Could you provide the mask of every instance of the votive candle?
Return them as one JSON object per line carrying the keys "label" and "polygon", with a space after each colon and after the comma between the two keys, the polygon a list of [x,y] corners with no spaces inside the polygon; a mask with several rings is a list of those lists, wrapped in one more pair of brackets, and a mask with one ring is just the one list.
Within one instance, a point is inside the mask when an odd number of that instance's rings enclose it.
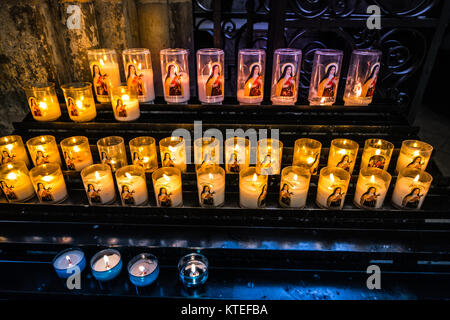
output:
{"label": "votive candle", "polygon": [[1,164],[5,164],[18,161],[23,161],[28,168],[30,165],[29,159],[24,146],[22,139],[19,135],[11,135],[9,136],[5,136],[0,138]]}
{"label": "votive candle", "polygon": [[287,48],[275,49],[273,60],[272,82],[271,89],[271,100],[273,105],[294,105],[297,100],[298,94],[298,89],[300,73],[300,68],[302,56],[302,51],[298,49]]}
{"label": "votive candle", "polygon": [[396,169],[396,173],[400,172],[404,168],[413,168],[423,170],[425,170],[427,166],[430,159],[433,147],[427,143],[421,141],[415,140],[404,140],[402,144],[397,162]]}
{"label": "votive candle", "polygon": [[129,142],[130,152],[132,159],[132,164],[140,166],[148,172],[152,172],[158,168],[158,164],[156,146],[156,142],[154,138],[147,136],[143,136],[134,138]]}
{"label": "votive candle", "polygon": [[164,167],[160,168],[153,172],[152,177],[157,206],[160,207],[177,207],[182,206],[183,202],[182,193],[182,186],[181,173],[179,169],[174,167]]}
{"label": "votive candle", "polygon": [[296,139],[294,146],[292,166],[304,166],[309,168],[311,175],[316,175],[318,172],[319,163],[322,144],[318,141],[313,139],[307,138]]}
{"label": "votive candle", "polygon": [[237,94],[237,98],[240,104],[259,104],[263,101],[264,91],[265,63],[266,55],[264,50],[260,49],[240,49],[238,55]]}
{"label": "votive candle", "polygon": [[147,188],[145,171],[142,167],[135,165],[128,165],[121,168],[117,170],[115,174],[118,188],[123,206],[142,206],[148,204],[148,192]]}
{"label": "votive candle", "polygon": [[100,156],[101,162],[110,166],[113,172],[119,168],[123,166],[127,165],[127,160],[125,147],[123,138],[118,136],[110,136],[98,140],[97,145]]}
{"label": "votive candle", "polygon": [[290,166],[283,169],[281,173],[280,192],[279,198],[279,202],[280,206],[290,208],[302,208],[306,205],[306,201],[309,188],[309,184],[311,175],[308,167],[304,167],[294,166]]}
{"label": "votive candle", "polygon": [[325,167],[320,170],[320,174],[318,184],[316,200],[316,204],[320,207],[326,209],[342,209],[344,204],[345,197],[347,192],[350,179],[350,174],[345,170],[341,168],[335,167]]}
{"label": "votive candle", "polygon": [[158,278],[159,272],[159,266],[158,259],[153,255],[149,253],[141,253],[130,260],[127,267],[130,281],[133,284],[138,287],[144,287],[149,285],[153,283]]}
{"label": "votive candle", "polygon": [[118,121],[134,121],[140,117],[140,110],[137,92],[137,88],[133,86],[132,87],[122,86],[115,86],[111,88],[111,102],[115,118]]}
{"label": "votive candle", "polygon": [[80,82],[76,83],[71,83],[60,86],[63,91],[68,112],[69,116],[73,121],[78,122],[85,122],[93,120],[97,115],[95,103],[94,98],[92,92],[92,84],[88,82]]}
{"label": "votive candle", "polygon": [[201,49],[197,51],[197,79],[199,99],[203,104],[221,104],[224,99],[224,51],[220,49],[210,48],[206,49]]}
{"label": "votive candle", "polygon": [[88,166],[93,164],[93,160],[88,139],[87,137],[81,136],[75,136],[62,140],[60,144],[64,159],[68,170],[80,172],[84,168]]}
{"label": "votive candle", "polygon": [[9,163],[5,164],[0,167],[0,186],[8,202],[24,202],[34,197],[35,193],[32,183],[29,177],[29,173],[26,164],[22,161],[15,161],[17,162]]}
{"label": "votive candle", "polygon": [[120,86],[120,74],[116,51],[112,49],[92,49],[88,51],[88,58],[93,81],[93,86],[98,102],[102,103],[106,103],[110,102],[111,92],[111,86]]}
{"label": "votive candle", "polygon": [[39,84],[31,85],[23,87],[27,97],[28,104],[30,108],[33,118],[38,121],[53,121],[57,119],[61,116],[61,111],[57,96],[56,95],[55,87],[54,83],[45,83],[43,84]]}
{"label": "votive candle", "polygon": [[66,199],[68,195],[66,186],[62,172],[60,168],[59,164],[53,163],[47,163],[35,167],[30,170],[30,177],[36,192],[41,203],[58,203],[62,202]]}
{"label": "votive candle", "polygon": [[150,50],[143,48],[130,48],[132,49],[127,49],[122,52],[123,62],[128,87],[135,87],[137,92],[139,102],[151,102],[155,99],[154,84],[153,73]]}
{"label": "votive candle", "polygon": [[268,182],[268,176],[257,173],[256,167],[249,167],[240,171],[239,176],[239,183],[240,205],[241,207],[254,209],[259,208],[264,208],[266,205],[266,201]]}
{"label": "votive candle", "polygon": [[392,204],[399,209],[419,209],[421,208],[426,197],[433,179],[431,175],[428,173],[419,169],[413,168],[403,168],[399,173],[393,193],[392,198]]}
{"label": "votive candle", "polygon": [[355,164],[358,152],[359,146],[357,142],[347,139],[335,139],[331,141],[331,146],[329,151],[327,167],[336,167],[341,168],[352,174]]}
{"label": "votive candle", "polygon": [[378,168],[384,170],[388,169],[394,147],[394,145],[388,141],[381,139],[367,139],[365,142],[365,146],[363,151],[360,169],[367,168]]}
{"label": "votive candle", "polygon": [[202,137],[204,138],[199,138],[194,141],[194,158],[195,166],[196,170],[205,166],[212,165],[219,165],[220,163],[221,147],[220,140],[213,137]]}
{"label": "votive candle", "polygon": [[56,163],[61,165],[61,160],[56,141],[54,136],[48,135],[42,135],[30,139],[26,142],[28,149],[30,155],[34,165],[37,166],[47,163]]}
{"label": "votive candle", "polygon": [[159,145],[161,161],[161,167],[174,167],[178,168],[181,172],[185,172],[187,168],[186,161],[186,140],[182,137],[171,136],[160,140]]}
{"label": "votive candle", "polygon": [[258,173],[268,175],[275,175],[280,173],[283,147],[283,143],[277,139],[262,139],[257,142],[257,161],[256,168]]}
{"label": "votive candle", "polygon": [[110,166],[106,164],[95,164],[89,166],[85,168],[81,171],[81,176],[88,200],[90,205],[104,205],[112,203],[115,201],[116,197],[114,182]]}
{"label": "votive candle", "polygon": [[223,205],[225,200],[225,170],[217,165],[209,165],[211,166],[206,166],[197,170],[197,182],[198,190],[199,202],[202,207],[218,207]]}
{"label": "votive candle", "polygon": [[167,103],[171,104],[182,103],[186,103],[190,98],[189,73],[188,59],[189,53],[187,49],[177,49],[168,48],[160,51],[162,81],[164,92],[164,97]]}
{"label": "votive candle", "polygon": [[86,261],[85,256],[83,251],[77,248],[69,248],[64,250],[57,254],[53,260],[52,264],[59,278],[66,279],[76,272],[81,273],[84,269],[86,265]]}
{"label": "votive candle", "polygon": [[250,140],[242,137],[230,137],[225,142],[225,163],[226,173],[235,174],[239,173],[243,169],[248,168],[250,161]]}
{"label": "votive candle", "polygon": [[391,179],[391,175],[387,171],[374,167],[370,168],[365,168],[361,169],[359,175],[356,187],[354,198],[354,204],[360,208],[369,209],[377,209],[381,208],[384,202],[389,186]]}
{"label": "votive candle", "polygon": [[95,254],[92,258],[90,262],[91,270],[94,277],[99,281],[109,281],[115,278],[120,274],[122,267],[122,261],[120,252],[114,249],[105,249]]}

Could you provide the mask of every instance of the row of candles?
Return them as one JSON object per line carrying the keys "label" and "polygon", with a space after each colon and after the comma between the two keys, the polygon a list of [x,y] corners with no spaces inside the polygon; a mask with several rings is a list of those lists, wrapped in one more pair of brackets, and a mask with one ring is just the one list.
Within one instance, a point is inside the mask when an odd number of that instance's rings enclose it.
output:
{"label": "row of candles", "polygon": [[[192,253],[182,257],[179,261],[178,265],[179,277],[184,286],[190,288],[194,288],[202,285],[206,282],[208,275],[209,262],[204,255],[197,253]],[[127,266],[128,273],[130,282],[138,287],[144,287],[153,284],[158,277],[160,268],[157,257],[149,253],[141,253],[131,259]],[[103,282],[114,280],[121,272],[123,266],[122,257],[119,251],[112,248],[108,248],[98,252],[90,259],[90,265],[92,274],[96,280]],[[86,264],[86,260],[84,252],[78,248],[69,248],[57,254],[53,261],[53,266],[58,276],[64,280],[75,274],[79,274],[84,271]]]}
{"label": "row of candles", "polygon": [[[61,147],[68,170],[80,172],[90,205],[101,205],[114,203],[116,196],[113,172],[123,205],[146,205],[148,201],[146,172],[151,172],[157,207],[178,207],[183,205],[181,174],[186,171],[186,141],[180,137],[168,137],[161,140],[159,145],[162,168],[158,168],[156,141],[151,137],[136,137],[129,142],[133,165],[128,165],[124,139],[116,136],[102,138],[96,142],[102,164],[94,164],[88,139],[82,135],[61,140]],[[205,137],[194,140],[194,158],[197,180],[199,202],[202,207],[221,207],[225,201],[225,174],[239,173],[240,205],[245,208],[264,208],[266,202],[268,175],[281,175],[279,204],[284,207],[301,208],[305,206],[311,174],[317,174],[322,144],[318,140],[304,138],[298,139],[295,143],[292,165],[281,170],[283,143],[276,139],[260,139],[257,144],[256,167],[250,167],[250,141],[242,137],[233,137],[225,140],[225,171],[220,165],[221,146],[218,139]],[[28,150],[35,166],[28,172],[28,157],[20,135],[0,138],[0,146],[3,164],[0,168],[0,185],[9,202],[25,201],[33,197],[35,192],[42,203],[60,203],[68,197],[61,166],[61,160],[54,136],[45,135],[32,138],[27,141]],[[400,208],[420,208],[431,184],[432,178],[425,170],[433,148],[425,142],[414,140],[405,140],[402,144],[396,167],[398,177],[393,196],[393,204]],[[387,171],[394,147],[392,143],[381,139],[369,139],[365,142],[354,201],[358,207],[373,209],[381,208],[392,177]],[[342,208],[359,149],[358,143],[348,139],[336,139],[331,142],[327,166],[320,171],[316,202],[320,207],[338,209]]]}
{"label": "row of candles", "polygon": [[[105,49],[88,50],[89,61],[93,79],[92,84],[87,82],[73,83],[62,85],[64,95],[70,118],[77,122],[92,121],[96,116],[96,108],[92,92],[93,88],[98,101],[102,103],[111,103],[117,121],[134,121],[140,116],[139,102],[152,102],[155,98],[152,67],[149,49],[126,49],[122,54],[126,78],[126,85],[121,83],[118,60],[115,50]],[[347,77],[344,99],[346,105],[368,105],[372,100],[380,66],[381,51],[377,50],[353,50]],[[336,100],[336,96],[342,64],[343,52],[339,50],[327,49],[315,50],[308,100],[311,105],[332,105]],[[271,88],[271,99],[273,104],[284,105],[293,105],[297,102],[302,50],[285,48],[275,50],[274,55]],[[238,56],[237,97],[240,104],[259,104],[263,101],[265,70],[265,51],[261,49],[241,49]],[[197,82],[200,101],[205,104],[220,104],[224,99],[224,51],[219,49],[212,48],[197,50]],[[185,49],[165,49],[160,52],[162,80],[164,91],[164,97],[167,103],[187,103],[190,97],[188,58],[189,52]],[[52,121],[60,118],[61,110],[56,96],[54,84],[40,84],[24,87],[33,117],[39,121]]]}

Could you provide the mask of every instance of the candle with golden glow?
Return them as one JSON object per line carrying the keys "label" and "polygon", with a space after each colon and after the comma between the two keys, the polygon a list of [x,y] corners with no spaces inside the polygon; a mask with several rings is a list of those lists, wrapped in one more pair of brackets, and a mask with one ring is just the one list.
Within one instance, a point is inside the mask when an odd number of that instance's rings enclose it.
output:
{"label": "candle with golden glow", "polygon": [[28,200],[34,197],[35,193],[32,183],[29,177],[29,173],[26,164],[22,161],[19,161],[11,163],[5,164],[0,167],[0,186],[8,202],[23,202]]}
{"label": "candle with golden glow", "polygon": [[148,200],[148,194],[146,180],[145,171],[142,167],[134,165],[129,165],[121,168],[116,171],[116,179],[118,188],[122,202],[123,207],[124,206],[132,205],[137,206],[141,206],[147,204]]}
{"label": "candle with golden glow", "polygon": [[351,175],[345,170],[340,168],[334,167],[325,167],[320,170],[320,173],[317,191],[316,204],[320,207],[326,209],[342,209],[347,191]]}
{"label": "candle with golden glow", "polygon": [[161,162],[161,167],[174,167],[178,168],[181,172],[185,172],[187,167],[186,164],[186,142],[184,138],[180,137],[171,136],[163,139],[159,142]]}
{"label": "candle with golden glow", "polygon": [[30,165],[29,159],[27,154],[21,137],[17,135],[12,135],[8,136],[0,137],[1,164],[5,164],[14,162],[19,161],[23,161],[28,168]]}
{"label": "candle with golden glow", "polygon": [[250,142],[248,139],[240,137],[230,137],[225,142],[225,163],[226,173],[235,174],[248,167],[250,162]]}
{"label": "candle with golden glow", "polygon": [[91,72],[93,79],[93,88],[97,98],[100,103],[106,103],[110,102],[111,86],[120,86],[120,75],[119,66],[115,50],[111,49],[92,49],[88,51],[88,58]]}
{"label": "candle with golden glow", "polygon": [[214,137],[202,137],[204,138],[199,138],[194,141],[194,155],[195,169],[197,170],[205,166],[212,165],[219,165],[220,163],[221,148],[220,141]]}
{"label": "candle with golden glow", "polygon": [[347,139],[335,139],[332,140],[328,158],[328,167],[336,167],[341,168],[352,174],[355,164],[357,156],[359,146],[357,142]]}
{"label": "candle with golden glow", "polygon": [[27,95],[28,106],[29,105],[33,118],[38,121],[53,121],[57,119],[61,116],[61,112],[59,103],[56,94],[55,87],[54,83],[47,83],[43,84],[39,84],[22,87]]}
{"label": "candle with golden glow", "polygon": [[311,174],[314,175],[318,173],[318,169],[319,165],[321,149],[322,145],[319,141],[312,139],[306,138],[302,138],[295,141],[292,166],[304,166],[309,168]]}
{"label": "candle with golden glow", "polygon": [[256,169],[258,173],[266,175],[274,175],[280,173],[282,157],[283,146],[282,142],[276,139],[260,139],[257,144],[257,158]]}
{"label": "candle with golden glow", "polygon": [[403,168],[399,173],[392,197],[392,204],[399,209],[420,209],[428,192],[433,179],[431,175],[426,172],[419,169],[411,168]]}
{"label": "candle with golden glow", "polygon": [[382,139],[369,139],[365,141],[365,145],[362,157],[360,169],[368,168],[378,168],[384,170],[388,169],[394,147],[392,143]]}
{"label": "candle with golden glow", "polygon": [[38,166],[47,163],[56,163],[61,165],[61,159],[59,153],[57,144],[54,136],[48,135],[42,135],[30,139],[26,142],[30,156],[35,166]]}
{"label": "candle with golden glow", "polygon": [[260,208],[264,208],[266,205],[266,201],[268,182],[268,176],[266,175],[258,174],[255,167],[249,167],[240,171],[239,176],[239,183],[240,205],[243,208],[249,208],[253,209]]}
{"label": "candle with golden glow", "polygon": [[396,169],[396,173],[400,172],[404,168],[413,168],[421,170],[425,170],[427,166],[430,159],[433,148],[432,146],[424,142],[416,140],[404,140],[402,144],[397,162]]}
{"label": "candle with golden glow", "polygon": [[130,152],[132,159],[132,163],[139,166],[143,167],[147,172],[152,172],[158,168],[157,154],[156,147],[156,142],[154,138],[146,136],[137,137],[129,141]]}
{"label": "candle with golden glow", "polygon": [[179,169],[174,167],[164,167],[160,168],[153,172],[152,177],[156,202],[158,207],[178,207],[183,205],[181,173]]}
{"label": "candle with golden glow", "polygon": [[81,176],[83,183],[87,196],[90,205],[102,205],[109,204],[115,201],[116,196],[113,177],[111,172],[111,168],[105,164],[95,164],[84,168],[81,172]]}
{"label": "candle with golden glow", "polygon": [[354,199],[354,204],[360,208],[369,209],[378,209],[382,207],[385,198],[388,190],[391,179],[391,175],[383,169],[375,168],[365,168],[361,169],[358,179],[355,192]]}
{"label": "candle with golden glow", "polygon": [[302,208],[306,205],[306,201],[308,192],[310,179],[311,175],[308,167],[289,166],[283,169],[281,175],[280,189],[279,202],[280,206],[284,207],[293,208]]}
{"label": "candle with golden glow", "polygon": [[73,121],[78,122],[85,122],[93,120],[97,115],[95,103],[94,98],[92,92],[92,84],[88,82],[81,82],[77,83],[71,83],[60,86],[64,94],[64,95],[69,116]]}
{"label": "candle with golden glow", "polygon": [[112,136],[106,137],[98,140],[97,145],[100,157],[101,162],[110,166],[113,172],[123,166],[127,165],[127,160],[125,147],[123,138],[118,136]]}
{"label": "candle with golden glow", "polygon": [[53,163],[47,163],[35,167],[30,170],[30,177],[36,192],[41,203],[58,203],[62,202],[66,199],[68,195],[66,186],[62,172],[60,168],[59,164]]}
{"label": "candle with golden glow", "polygon": [[66,165],[67,169],[70,170],[79,172],[84,168],[88,166],[93,164],[93,160],[88,139],[83,136],[76,136],[68,138],[61,141],[60,145]]}
{"label": "candle with golden glow", "polygon": [[198,190],[199,202],[202,207],[218,207],[223,205],[225,200],[225,170],[219,166],[215,165],[210,165],[199,169],[197,172],[197,182]]}

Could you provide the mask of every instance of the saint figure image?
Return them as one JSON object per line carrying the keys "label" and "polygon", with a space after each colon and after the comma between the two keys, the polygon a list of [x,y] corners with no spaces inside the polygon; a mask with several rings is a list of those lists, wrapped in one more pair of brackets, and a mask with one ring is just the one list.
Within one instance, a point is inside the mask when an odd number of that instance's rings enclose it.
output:
{"label": "saint figure image", "polygon": [[245,83],[244,90],[244,96],[261,96],[262,94],[262,78],[260,74],[260,65],[256,63],[251,68],[250,74]]}
{"label": "saint figure image", "polygon": [[238,160],[237,153],[235,152],[230,155],[229,164],[229,169],[231,172],[238,173],[240,170],[239,162]]}
{"label": "saint figure image", "polygon": [[171,193],[168,193],[166,188],[165,187],[161,187],[158,196],[158,201],[161,207],[171,207],[172,203],[171,202]]}
{"label": "saint figure image", "polygon": [[273,171],[271,159],[271,155],[270,154],[266,154],[268,155],[265,155],[264,160],[261,162],[260,167],[264,173],[269,175],[272,174]]}
{"label": "saint figure image", "polygon": [[8,151],[7,150],[3,150],[2,152],[2,156],[1,163],[3,164],[10,163],[14,161],[15,155],[10,155]]}
{"label": "saint figure image", "polygon": [[91,203],[99,203],[103,202],[101,200],[100,193],[101,189],[98,189],[96,190],[94,185],[92,184],[88,184],[88,189],[87,193]]}
{"label": "saint figure image", "polygon": [[336,76],[337,70],[337,65],[335,64],[329,64],[326,69],[326,72],[324,77],[320,81],[317,95],[320,97],[333,97],[335,96],[337,83],[338,80]]}
{"label": "saint figure image", "polygon": [[31,108],[32,114],[36,117],[41,117],[42,115],[42,113],[40,109],[38,104],[37,103],[35,98],[34,97],[30,97],[29,100],[30,110]]}
{"label": "saint figure image", "polygon": [[104,152],[101,152],[100,158],[102,163],[109,165],[111,168],[112,170],[111,162],[110,164],[110,159],[106,153],[107,152],[102,151]]}
{"label": "saint figure image", "polygon": [[143,167],[144,165],[140,156],[139,152],[134,152],[132,158],[133,163],[134,165],[138,165]]}
{"label": "saint figure image", "polygon": [[109,95],[109,92],[107,83],[107,79],[108,75],[106,74],[102,74],[101,71],[100,67],[98,65],[94,64],[92,68],[93,80],[94,89],[97,95]]}
{"label": "saint figure image", "polygon": [[280,192],[280,203],[284,204],[285,206],[290,207],[291,201],[291,197],[293,194],[293,193],[289,191],[289,185],[285,183],[282,188]]}
{"label": "saint figure image", "polygon": [[374,93],[380,66],[378,62],[377,64],[376,63],[372,68],[372,70],[369,76],[365,82],[362,88],[361,95],[363,97],[372,97]]}
{"label": "saint figure image", "polygon": [[130,87],[136,87],[137,89],[137,94],[140,96],[145,95],[145,90],[143,82],[143,74],[137,74],[137,71],[135,65],[129,63],[128,67],[127,86]]}
{"label": "saint figure image", "polygon": [[365,207],[374,208],[376,207],[377,200],[380,195],[376,193],[376,188],[372,186],[370,187],[369,187],[367,191],[361,196],[360,200],[360,204]]}
{"label": "saint figure image", "polygon": [[420,188],[416,187],[412,189],[410,193],[405,196],[402,201],[402,207],[406,208],[417,209],[419,205],[420,199],[422,196],[423,198],[423,194],[420,194]]}
{"label": "saint figure image", "polygon": [[171,154],[167,152],[164,154],[164,158],[162,162],[162,166],[165,167],[175,167],[175,163],[174,162],[171,158]]}
{"label": "saint figure image", "polygon": [[10,186],[9,187],[5,181],[0,181],[0,184],[1,188],[5,195],[8,200],[16,200],[17,198],[17,196],[13,190],[14,187],[12,185]]}
{"label": "saint figure image", "polygon": [[368,167],[371,168],[375,168],[384,169],[385,163],[385,159],[383,156],[379,155],[373,155],[369,160]]}
{"label": "saint figure image", "polygon": [[124,204],[129,205],[133,205],[135,204],[135,200],[133,196],[133,195],[135,192],[134,190],[132,191],[131,192],[129,186],[125,185],[122,185],[121,196],[124,202]]}
{"label": "saint figure image", "polygon": [[416,156],[411,163],[407,165],[407,168],[412,168],[421,169],[424,164],[424,163],[421,156]]}
{"label": "saint figure image", "polygon": [[177,75],[177,71],[179,68],[174,64],[169,64],[168,67],[164,85],[165,85],[165,92],[170,96],[182,96],[183,94],[183,89],[181,81],[181,75]]}
{"label": "saint figure image", "polygon": [[220,65],[218,64],[213,64],[211,72],[211,74],[207,80],[205,86],[206,84],[206,96],[219,96],[223,94],[223,87],[222,89],[223,78],[221,75],[220,69]]}
{"label": "saint figure image", "polygon": [[73,158],[66,152],[64,152],[64,158],[66,162],[67,168],[69,170],[76,170],[75,168],[74,159],[75,158]]}
{"label": "saint figure image", "polygon": [[43,203],[44,202],[52,202],[54,199],[52,194],[51,193],[51,187],[45,188],[44,184],[39,182],[37,185],[37,194]]}
{"label": "saint figure image", "polygon": [[342,191],[341,187],[336,187],[333,192],[327,199],[327,206],[330,208],[339,208],[344,197],[345,193],[342,193]]}
{"label": "saint figure image", "polygon": [[117,117],[127,117],[127,112],[126,107],[123,103],[122,99],[118,98],[120,99],[117,99],[116,112]]}
{"label": "saint figure image", "polygon": [[295,96],[295,76],[294,69],[292,64],[287,64],[283,66],[282,73],[276,85],[276,96],[291,97]]}
{"label": "saint figure image", "polygon": [[267,185],[264,185],[262,188],[261,192],[258,198],[257,203],[258,207],[263,208],[261,207],[265,207],[266,203],[267,189]]}
{"label": "saint figure image", "polygon": [[348,171],[350,170],[350,168],[352,161],[349,160],[349,154],[348,156],[347,154],[342,157],[341,161],[338,162],[336,166],[345,170]]}
{"label": "saint figure image", "polygon": [[208,185],[204,185],[200,197],[202,205],[207,206],[214,206],[214,196],[215,192],[213,191],[211,191],[211,187]]}
{"label": "saint figure image", "polygon": [[68,96],[67,102],[68,110],[71,116],[79,116],[78,110],[74,102],[73,98],[69,97]]}
{"label": "saint figure image", "polygon": [[36,166],[47,163],[49,163],[49,159],[48,161],[49,156],[48,155],[44,155],[44,152],[42,150],[38,150],[36,153],[36,159],[35,157]]}

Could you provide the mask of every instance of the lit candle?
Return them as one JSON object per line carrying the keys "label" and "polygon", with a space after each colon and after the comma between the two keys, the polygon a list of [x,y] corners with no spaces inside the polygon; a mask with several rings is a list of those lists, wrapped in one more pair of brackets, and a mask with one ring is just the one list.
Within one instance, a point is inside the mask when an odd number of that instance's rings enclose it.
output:
{"label": "lit candle", "polygon": [[101,103],[107,103],[110,101],[111,87],[120,86],[120,75],[119,66],[115,50],[109,49],[92,49],[88,51],[88,58],[93,79],[93,86],[97,99]]}
{"label": "lit candle", "polygon": [[378,168],[384,170],[388,169],[394,147],[394,145],[386,140],[378,139],[369,139],[365,141],[365,145],[364,150],[362,156],[361,164],[360,168]]}
{"label": "lit candle", "polygon": [[399,173],[392,197],[392,204],[399,209],[420,209],[429,190],[433,177],[429,174],[416,168],[404,168]]}
{"label": "lit candle", "polygon": [[257,144],[257,162],[256,166],[258,173],[268,175],[272,175],[279,174],[280,172],[282,156],[283,143],[276,139],[260,139]]}
{"label": "lit candle", "polygon": [[81,82],[79,83],[71,83],[60,86],[64,94],[64,95],[69,116],[73,121],[78,122],[84,122],[93,120],[97,115],[95,103],[92,92],[92,84],[87,82]]}
{"label": "lit candle", "polygon": [[95,164],[84,168],[81,172],[81,176],[88,200],[91,205],[102,205],[109,204],[115,201],[116,197],[114,182],[111,172],[110,166],[103,164]]}
{"label": "lit candle", "polygon": [[112,95],[111,96],[111,102],[115,118],[118,121],[133,121],[139,118],[140,112],[138,97],[136,87],[117,86],[111,88]]}
{"label": "lit candle", "polygon": [[293,159],[292,166],[304,166],[309,168],[311,174],[314,175],[318,173],[318,169],[319,165],[321,149],[322,145],[319,141],[312,139],[307,138],[303,138],[295,141],[294,149],[293,154]]}
{"label": "lit candle", "polygon": [[167,103],[186,103],[190,98],[189,73],[188,60],[188,50],[184,49],[164,49],[160,51],[162,81],[164,92],[164,97]]}
{"label": "lit candle", "polygon": [[221,148],[220,141],[214,137],[202,137],[204,138],[199,138],[194,141],[194,155],[195,169],[197,170],[205,166],[214,165],[219,165],[220,163]]}
{"label": "lit candle", "polygon": [[293,105],[297,101],[298,93],[298,87],[300,75],[300,68],[302,53],[300,49],[283,48],[281,49],[276,49],[274,53],[272,77],[271,96],[271,100],[274,105]]}
{"label": "lit candle", "polygon": [[0,186],[8,202],[24,202],[34,197],[35,194],[33,186],[29,177],[29,173],[27,167],[23,161],[17,161],[17,162],[5,164],[0,167]]}
{"label": "lit candle", "polygon": [[61,165],[61,159],[59,153],[57,144],[54,136],[48,135],[42,135],[30,139],[26,142],[30,156],[35,166],[37,166],[48,163],[56,163]]}
{"label": "lit candle", "polygon": [[224,54],[223,50],[211,48],[209,49],[201,49],[197,51],[197,79],[199,98],[200,101],[205,104],[215,104],[219,103],[221,104],[224,99]]}
{"label": "lit candle", "polygon": [[293,166],[291,167],[287,167],[283,169],[281,174],[280,191],[279,202],[280,206],[284,207],[293,208],[302,208],[306,205],[306,201],[309,187],[310,177],[311,175],[308,168],[302,167]]}
{"label": "lit candle", "polygon": [[396,169],[396,173],[400,172],[404,168],[413,168],[423,170],[425,170],[428,164],[433,148],[432,146],[424,142],[415,140],[404,140],[402,144],[397,162]]}
{"label": "lit candle", "polygon": [[62,172],[59,165],[55,163],[49,163],[34,167],[30,171],[30,177],[36,192],[41,203],[58,203],[62,202],[66,199],[68,195],[66,186]]}
{"label": "lit candle", "polygon": [[129,262],[127,267],[130,281],[135,285],[139,287],[147,286],[153,283],[157,278],[159,274],[159,266],[157,258],[153,255],[148,253],[143,253],[136,256]]}
{"label": "lit candle", "polygon": [[316,204],[320,207],[326,209],[342,209],[347,191],[350,179],[350,174],[345,170],[340,168],[332,167],[325,167],[320,170],[320,174],[319,179],[316,200]]}
{"label": "lit candle", "polygon": [[147,172],[152,172],[158,168],[158,164],[155,138],[144,136],[140,137],[137,137],[129,141],[130,152],[132,159],[132,163],[139,166],[143,167]]}
{"label": "lit candle", "polygon": [[360,208],[371,209],[378,209],[382,207],[391,179],[391,175],[387,172],[381,169],[377,168],[363,168],[360,172],[357,183],[354,198],[354,204]]}
{"label": "lit candle", "polygon": [[100,156],[101,162],[110,166],[113,172],[123,166],[127,165],[127,160],[125,147],[123,138],[118,136],[112,136],[106,137],[98,140],[97,145]]}
{"label": "lit candle", "polygon": [[18,161],[23,161],[28,168],[30,164],[29,159],[27,154],[21,137],[17,135],[12,135],[8,136],[0,137],[1,165],[5,164]]}
{"label": "lit candle", "polygon": [[142,167],[134,165],[129,165],[121,168],[116,171],[116,179],[122,202],[123,206],[130,205],[141,206],[147,204],[148,200],[148,194],[146,180],[145,171]]}
{"label": "lit candle", "polygon": [[159,143],[161,162],[161,167],[174,167],[178,168],[181,172],[185,172],[187,168],[186,163],[186,141],[181,137],[177,137],[173,136],[162,139]]}
{"label": "lit candle", "polygon": [[89,142],[87,137],[81,136],[76,136],[62,140],[60,144],[61,148],[66,164],[68,170],[80,172],[83,168],[93,164],[92,154],[91,154]]}
{"label": "lit candle", "polygon": [[212,165],[201,168],[197,171],[197,182],[198,190],[199,202],[202,207],[218,207],[223,205],[225,200],[225,170],[217,165]]}
{"label": "lit candle", "polygon": [[81,273],[84,269],[86,265],[86,261],[84,253],[82,250],[75,248],[70,248],[60,252],[53,260],[52,264],[58,276],[59,277],[65,279],[69,277],[76,272]]}
{"label": "lit candle", "polygon": [[240,171],[239,184],[240,202],[240,206],[244,208],[249,208],[253,209],[258,208],[262,208],[266,206],[267,186],[268,176],[264,175],[258,174],[255,167],[249,167]]}
{"label": "lit candle", "polygon": [[240,104],[259,104],[263,101],[264,89],[265,63],[265,51],[261,49],[240,49],[238,55],[238,64],[237,87],[237,98]]}
{"label": "lit candle", "polygon": [[97,280],[102,281],[107,281],[111,280],[115,278],[120,274],[122,267],[122,261],[121,257],[120,252],[114,249],[106,249],[99,252],[93,256],[90,262],[91,270],[93,275]]}
{"label": "lit candle", "polygon": [[160,207],[177,207],[182,206],[183,202],[182,195],[182,187],[181,174],[180,170],[174,167],[164,167],[160,168],[153,172],[152,177],[157,206]]}
{"label": "lit candle", "polygon": [[250,142],[248,139],[240,137],[230,137],[225,142],[225,163],[226,173],[238,173],[242,170],[248,167],[250,162]]}
{"label": "lit candle", "polygon": [[127,82],[127,87],[135,87],[137,92],[139,101],[142,102],[152,102],[155,98],[153,78],[153,72],[150,52],[148,49],[140,48],[125,49],[122,54]]}
{"label": "lit candle", "polygon": [[328,162],[328,167],[336,167],[341,168],[347,171],[352,174],[355,164],[357,156],[359,146],[357,142],[347,139],[335,139],[331,141],[331,146],[329,151]]}
{"label": "lit candle", "polygon": [[27,96],[28,103],[31,110],[32,115],[35,120],[40,121],[53,121],[57,119],[61,116],[61,112],[59,103],[56,95],[54,83],[48,83],[44,84],[39,84],[31,86],[26,86],[23,88]]}
{"label": "lit candle", "polygon": [[191,253],[181,258],[178,264],[179,277],[184,286],[191,288],[197,287],[203,285],[207,281],[209,264],[208,259],[204,255],[195,253]]}

